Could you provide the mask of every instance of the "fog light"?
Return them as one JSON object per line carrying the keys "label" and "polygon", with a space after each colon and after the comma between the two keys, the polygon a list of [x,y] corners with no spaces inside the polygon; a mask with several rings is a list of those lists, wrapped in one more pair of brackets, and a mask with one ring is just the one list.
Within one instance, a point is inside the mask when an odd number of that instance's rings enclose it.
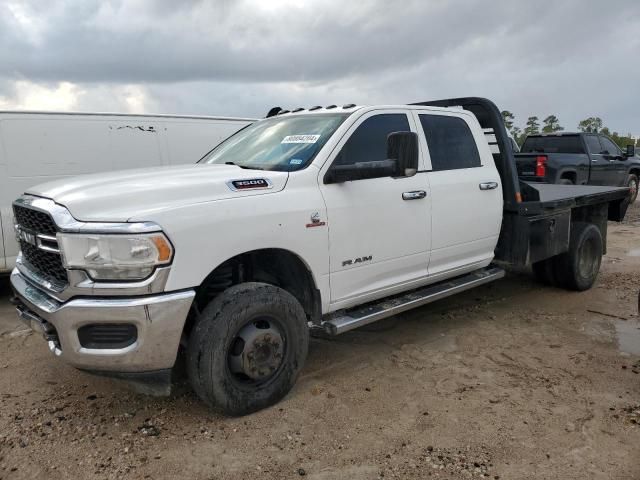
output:
{"label": "fog light", "polygon": [[122,323],[110,324],[92,324],[86,325],[78,329],[78,335],[79,341],[82,347],[90,349],[120,349],[125,348],[135,343],[137,339],[137,329],[135,325]]}

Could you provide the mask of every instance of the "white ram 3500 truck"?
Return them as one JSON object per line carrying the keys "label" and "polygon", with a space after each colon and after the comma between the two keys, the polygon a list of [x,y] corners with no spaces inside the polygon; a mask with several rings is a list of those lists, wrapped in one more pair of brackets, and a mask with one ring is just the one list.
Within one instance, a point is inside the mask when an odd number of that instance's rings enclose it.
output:
{"label": "white ram 3500 truck", "polygon": [[[321,107],[277,112],[235,134],[210,152],[199,164],[84,176],[31,188],[14,203],[17,236],[22,250],[11,278],[16,308],[27,324],[43,333],[52,352],[77,368],[123,378],[166,394],[178,355],[184,353],[192,387],[207,404],[228,414],[244,414],[278,402],[292,387],[306,359],[310,327],[336,334],[502,277],[505,272],[493,262],[532,265],[540,280],[583,291],[595,281],[606,244],[607,219],[622,220],[626,209],[627,189],[519,183],[512,150],[497,106],[485,99],[461,98],[414,105]],[[492,154],[482,128],[493,128],[499,152]]]}

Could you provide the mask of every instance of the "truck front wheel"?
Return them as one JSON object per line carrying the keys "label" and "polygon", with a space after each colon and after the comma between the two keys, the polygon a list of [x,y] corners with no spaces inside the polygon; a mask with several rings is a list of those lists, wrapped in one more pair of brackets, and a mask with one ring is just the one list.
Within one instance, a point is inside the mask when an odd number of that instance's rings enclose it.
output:
{"label": "truck front wheel", "polygon": [[595,224],[577,222],[572,225],[568,251],[556,257],[555,261],[554,270],[559,284],[571,290],[583,291],[592,287],[599,272],[603,251],[603,240],[599,229]]}
{"label": "truck front wheel", "polygon": [[307,356],[309,335],[305,312],[299,302],[286,290],[264,283],[245,283],[231,287],[211,301],[202,312],[191,334],[187,351],[187,369],[192,386],[200,398],[210,407],[228,415],[245,415],[276,403],[288,393],[294,384]]}
{"label": "truck front wheel", "polygon": [[638,195],[639,181],[638,176],[634,175],[636,174],[631,174],[628,178],[627,185],[630,191],[629,203],[632,204],[634,203]]}

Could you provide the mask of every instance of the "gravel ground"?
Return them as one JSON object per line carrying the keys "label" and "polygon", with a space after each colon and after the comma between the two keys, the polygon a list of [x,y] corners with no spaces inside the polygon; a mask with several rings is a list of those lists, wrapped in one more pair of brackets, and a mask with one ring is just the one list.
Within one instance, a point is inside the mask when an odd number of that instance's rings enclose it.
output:
{"label": "gravel ground", "polygon": [[638,290],[640,286],[640,204],[636,203],[624,225],[610,224],[609,251],[597,284],[590,292],[576,293],[540,286],[527,275],[512,274],[498,282],[333,339],[313,338],[308,362],[296,387],[284,401],[269,409],[241,418],[225,418],[209,413],[186,387],[166,400],[132,394],[122,383],[81,373],[52,358],[40,337],[24,331],[13,314],[6,282],[0,282],[0,480],[88,478],[93,479],[147,478],[244,479],[252,478],[373,479],[381,478],[602,479],[640,479],[640,325],[638,315]]}

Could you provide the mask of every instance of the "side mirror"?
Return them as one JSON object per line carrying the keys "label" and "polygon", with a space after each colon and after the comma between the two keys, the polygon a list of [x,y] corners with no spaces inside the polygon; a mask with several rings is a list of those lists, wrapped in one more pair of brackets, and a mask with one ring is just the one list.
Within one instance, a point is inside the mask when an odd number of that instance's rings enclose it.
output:
{"label": "side mirror", "polygon": [[387,137],[387,158],[397,161],[397,170],[394,175],[400,177],[415,175],[418,169],[419,153],[417,133],[404,131],[390,133]]}
{"label": "side mirror", "polygon": [[341,183],[348,181],[395,176],[398,169],[396,160],[387,159],[379,161],[361,162],[353,164],[341,165],[332,166],[324,180],[324,184]]}
{"label": "side mirror", "polygon": [[403,177],[412,176],[417,174],[419,154],[417,133],[402,131],[390,133],[387,137],[387,159],[383,160],[363,162],[343,165],[335,165],[330,168],[324,179],[325,184],[341,183],[349,181],[385,177]]}
{"label": "side mirror", "polygon": [[626,145],[626,149],[625,156],[627,157],[631,157],[635,156],[635,145],[629,144],[630,145]]}

